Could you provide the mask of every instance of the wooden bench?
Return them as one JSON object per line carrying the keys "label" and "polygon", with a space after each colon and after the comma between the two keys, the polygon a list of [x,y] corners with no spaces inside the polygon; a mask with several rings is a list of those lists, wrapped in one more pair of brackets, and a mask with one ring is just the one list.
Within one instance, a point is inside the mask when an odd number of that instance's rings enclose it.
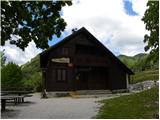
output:
{"label": "wooden bench", "polygon": [[4,111],[5,110],[7,101],[13,100],[15,104],[22,103],[24,102],[24,96],[1,96],[1,111]]}
{"label": "wooden bench", "polygon": [[31,91],[1,91],[1,110],[4,111],[6,106],[6,103],[12,100],[14,100],[12,101],[16,104],[23,103],[24,102],[24,98],[26,97],[30,97],[33,95],[27,95],[30,93],[34,93]]}

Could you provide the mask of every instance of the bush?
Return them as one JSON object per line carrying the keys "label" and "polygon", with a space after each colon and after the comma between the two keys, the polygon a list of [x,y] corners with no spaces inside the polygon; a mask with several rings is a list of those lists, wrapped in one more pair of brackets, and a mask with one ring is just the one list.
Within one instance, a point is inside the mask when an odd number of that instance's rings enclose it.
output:
{"label": "bush", "polygon": [[9,63],[5,66],[2,68],[1,74],[1,78],[2,90],[4,87],[4,89],[21,88],[23,87],[22,77],[22,73],[21,68],[17,65],[11,62]]}
{"label": "bush", "polygon": [[25,87],[32,90],[37,92],[41,92],[42,90],[42,76],[40,72],[37,72],[33,74],[28,78],[30,79],[25,79],[24,77],[23,82]]}

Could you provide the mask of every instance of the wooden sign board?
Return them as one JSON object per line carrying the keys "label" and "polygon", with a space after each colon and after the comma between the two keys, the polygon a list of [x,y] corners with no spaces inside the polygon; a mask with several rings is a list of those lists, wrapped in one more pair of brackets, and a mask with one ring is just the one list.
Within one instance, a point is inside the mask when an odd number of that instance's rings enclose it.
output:
{"label": "wooden sign board", "polygon": [[70,58],[54,58],[53,57],[52,62],[63,63],[70,63]]}

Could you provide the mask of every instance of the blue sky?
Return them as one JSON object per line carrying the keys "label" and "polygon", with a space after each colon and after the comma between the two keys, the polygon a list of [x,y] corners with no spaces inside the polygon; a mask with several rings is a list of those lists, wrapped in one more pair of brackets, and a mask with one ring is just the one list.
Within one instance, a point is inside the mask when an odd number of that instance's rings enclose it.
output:
{"label": "blue sky", "polygon": [[52,36],[52,41],[48,41],[48,45],[51,46],[57,43],[62,40],[66,37],[68,36],[68,32],[66,31],[65,31],[61,34],[61,38],[60,36],[59,38],[55,35]]}
{"label": "blue sky", "polygon": [[127,14],[133,16],[138,15],[134,10],[133,12],[132,3],[132,2],[128,0],[124,0],[124,7],[126,11]]}

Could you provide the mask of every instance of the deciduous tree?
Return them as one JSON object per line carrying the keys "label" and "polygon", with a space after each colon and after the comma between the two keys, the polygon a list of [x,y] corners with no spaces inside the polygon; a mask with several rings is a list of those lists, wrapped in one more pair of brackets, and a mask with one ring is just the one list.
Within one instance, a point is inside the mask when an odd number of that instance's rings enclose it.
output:
{"label": "deciduous tree", "polygon": [[2,69],[5,65],[6,59],[6,55],[5,57],[4,52],[5,50],[1,51],[0,52],[1,57],[0,55],[1,58],[1,67]]}
{"label": "deciduous tree", "polygon": [[8,89],[13,88],[17,88],[22,87],[22,84],[24,83],[21,82],[22,76],[21,68],[17,65],[11,62],[9,63],[5,66],[2,68],[1,75],[1,82],[2,88],[6,88]]}
{"label": "deciduous tree", "polygon": [[145,12],[143,19],[142,17],[142,22],[143,20],[146,26],[146,30],[150,31],[150,34],[146,34],[144,37],[144,42],[147,43],[147,46],[145,46],[145,51],[147,51],[151,50],[150,53],[150,54],[149,58],[155,62],[158,61],[159,55],[159,1],[148,1],[147,5],[148,7],[148,8]]}
{"label": "deciduous tree", "polygon": [[52,40],[52,35],[57,35],[57,37],[60,37],[61,33],[65,28],[67,24],[61,16],[61,9],[66,5],[72,5],[71,1],[2,1],[1,4],[1,45],[5,45],[5,41],[9,40],[11,44],[15,44],[16,45],[20,48],[24,50],[28,45],[29,42],[34,41],[36,45],[36,47],[44,49],[48,47],[48,40]]}

